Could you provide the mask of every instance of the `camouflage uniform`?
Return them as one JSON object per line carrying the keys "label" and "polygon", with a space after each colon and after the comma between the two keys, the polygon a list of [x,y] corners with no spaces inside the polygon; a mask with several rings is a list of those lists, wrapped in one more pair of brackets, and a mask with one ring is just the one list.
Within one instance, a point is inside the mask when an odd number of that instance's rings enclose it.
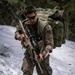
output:
{"label": "camouflage uniform", "polygon": [[[51,56],[49,54],[47,55],[47,53],[52,52],[52,48],[53,48],[53,35],[52,35],[52,30],[50,25],[47,25],[47,24],[41,21],[38,19],[38,24],[37,24],[37,32],[38,32],[38,34],[41,36],[37,38],[39,39],[38,44],[40,48],[40,53],[42,53],[44,57],[44,60],[42,62],[40,62],[40,64],[42,68],[44,73],[44,75],[52,75],[52,70],[49,63],[49,56]],[[23,75],[32,75],[33,73],[34,64],[33,61],[31,60],[30,55],[31,55],[27,47],[27,49],[25,53],[25,56],[23,60],[23,64],[22,64],[22,71],[23,71]],[[22,31],[21,28],[19,26],[17,26],[17,31],[15,33],[16,34],[19,33],[19,30],[22,33]],[[36,66],[37,71],[38,75],[41,75],[40,71],[38,66]],[[26,48],[24,44],[24,41],[21,41],[22,45]],[[43,31],[41,31],[41,28],[43,24]],[[25,25],[23,21],[23,24],[25,28]],[[46,53],[44,53],[44,50],[46,51]],[[26,28],[28,28],[28,26]],[[42,37],[40,38],[40,37]],[[41,38],[43,38],[41,39]],[[34,32],[34,31],[33,32]],[[48,72],[48,73],[47,73]]]}

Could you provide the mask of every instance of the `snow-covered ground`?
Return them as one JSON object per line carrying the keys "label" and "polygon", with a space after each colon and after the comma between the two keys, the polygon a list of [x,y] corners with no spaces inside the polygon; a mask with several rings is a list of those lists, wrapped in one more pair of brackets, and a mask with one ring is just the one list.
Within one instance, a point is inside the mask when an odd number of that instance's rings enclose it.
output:
{"label": "snow-covered ground", "polygon": [[[23,61],[22,61],[23,59],[25,50],[23,49],[22,48],[22,47],[19,41],[15,40],[14,37],[14,33],[16,29],[14,28],[16,27],[6,26],[0,26],[0,75],[22,75],[21,66]],[[62,45],[62,47],[54,49],[53,52],[49,55],[51,55],[50,60],[50,64],[53,70],[53,74],[51,75],[75,75],[75,50],[74,52],[75,48],[75,42],[70,41],[66,40],[66,43]],[[34,72],[33,75],[37,75],[36,70],[36,68],[34,68]]]}

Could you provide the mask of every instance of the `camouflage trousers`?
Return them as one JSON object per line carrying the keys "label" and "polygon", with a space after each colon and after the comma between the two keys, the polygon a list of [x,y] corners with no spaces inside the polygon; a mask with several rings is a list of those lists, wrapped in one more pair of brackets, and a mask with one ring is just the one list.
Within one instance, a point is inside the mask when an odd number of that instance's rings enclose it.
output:
{"label": "camouflage trousers", "polygon": [[[22,67],[23,75],[33,75],[34,64],[33,63],[31,59],[29,54],[26,52],[25,54],[25,58],[24,56]],[[43,75],[52,75],[52,70],[49,63],[49,54],[40,64],[43,71],[44,72]],[[41,74],[40,70],[37,64],[36,67],[36,68],[38,75],[42,75]]]}

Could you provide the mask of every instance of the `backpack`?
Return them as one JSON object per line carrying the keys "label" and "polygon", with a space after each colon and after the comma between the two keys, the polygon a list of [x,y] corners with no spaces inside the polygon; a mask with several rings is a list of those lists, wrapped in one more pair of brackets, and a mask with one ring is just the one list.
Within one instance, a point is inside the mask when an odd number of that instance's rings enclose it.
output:
{"label": "backpack", "polygon": [[[65,31],[64,26],[64,21],[62,17],[60,16],[62,15],[58,15],[60,14],[56,11],[55,13],[49,16],[47,16],[47,20],[44,20],[43,16],[42,15],[42,20],[46,22],[47,22],[47,24],[51,25],[53,33],[54,47],[52,48],[61,47],[62,44],[65,43],[65,33],[64,29]],[[40,30],[41,34],[43,30],[45,26],[46,25],[40,25]],[[46,19],[46,18],[45,17],[45,19]]]}

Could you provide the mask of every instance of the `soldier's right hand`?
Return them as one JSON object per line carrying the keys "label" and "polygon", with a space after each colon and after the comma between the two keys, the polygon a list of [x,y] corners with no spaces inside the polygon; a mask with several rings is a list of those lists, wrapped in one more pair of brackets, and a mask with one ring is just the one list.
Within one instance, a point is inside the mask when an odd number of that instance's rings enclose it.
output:
{"label": "soldier's right hand", "polygon": [[19,41],[23,40],[24,36],[24,34],[16,34],[16,36],[17,40],[21,40]]}

